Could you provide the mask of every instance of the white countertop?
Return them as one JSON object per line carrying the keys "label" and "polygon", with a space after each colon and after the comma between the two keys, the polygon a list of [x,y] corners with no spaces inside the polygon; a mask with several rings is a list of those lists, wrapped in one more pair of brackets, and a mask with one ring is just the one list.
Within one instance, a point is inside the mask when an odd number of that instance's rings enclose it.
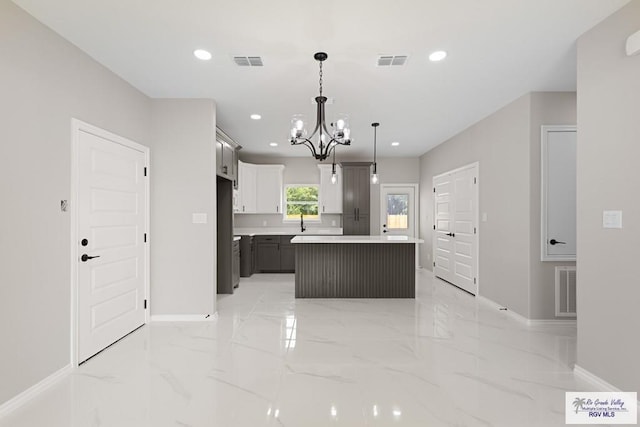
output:
{"label": "white countertop", "polygon": [[237,241],[241,240],[241,237],[239,236],[234,236],[233,241]]}
{"label": "white countertop", "polygon": [[313,227],[307,227],[306,232],[301,232],[299,227],[295,228],[289,227],[258,227],[254,228],[234,228],[234,235],[246,235],[250,236],[259,235],[310,235],[314,236],[323,235],[342,235],[342,228],[330,227],[319,228]]}
{"label": "white countertop", "polygon": [[385,235],[381,236],[377,235],[373,236],[361,235],[351,235],[347,236],[297,236],[291,239],[291,243],[363,243],[367,244],[394,243],[424,243],[424,240],[406,236],[394,235]]}

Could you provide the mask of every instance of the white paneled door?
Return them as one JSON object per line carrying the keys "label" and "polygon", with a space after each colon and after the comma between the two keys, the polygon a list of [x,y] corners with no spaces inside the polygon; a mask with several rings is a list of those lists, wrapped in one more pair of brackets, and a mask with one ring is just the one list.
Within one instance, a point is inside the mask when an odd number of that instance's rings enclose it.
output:
{"label": "white paneled door", "polygon": [[433,181],[434,191],[434,232],[433,241],[434,271],[435,275],[475,295],[478,291],[477,284],[477,261],[478,257],[477,248],[478,186],[477,182],[478,166],[475,164],[434,177]]}
{"label": "white paneled door", "polygon": [[77,282],[78,362],[84,361],[145,323],[146,287],[146,253],[145,249],[147,213],[146,151],[119,143],[106,132],[91,132],[81,127],[76,130],[78,161],[77,251],[78,255]]}

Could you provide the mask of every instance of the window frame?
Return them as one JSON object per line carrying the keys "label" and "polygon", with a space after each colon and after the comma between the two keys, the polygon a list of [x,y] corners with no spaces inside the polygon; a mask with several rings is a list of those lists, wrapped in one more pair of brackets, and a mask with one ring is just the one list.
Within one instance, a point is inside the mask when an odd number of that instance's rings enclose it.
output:
{"label": "window frame", "polygon": [[289,202],[287,197],[287,193],[289,188],[307,187],[314,187],[318,190],[318,194],[317,207],[318,213],[317,218],[307,218],[307,216],[304,217],[304,223],[321,223],[320,195],[320,185],[315,183],[311,183],[309,184],[286,184],[284,187],[284,195],[283,193],[284,206],[282,216],[283,214],[283,222],[288,223],[299,223],[300,221],[299,216],[295,219],[287,217],[288,208]]}

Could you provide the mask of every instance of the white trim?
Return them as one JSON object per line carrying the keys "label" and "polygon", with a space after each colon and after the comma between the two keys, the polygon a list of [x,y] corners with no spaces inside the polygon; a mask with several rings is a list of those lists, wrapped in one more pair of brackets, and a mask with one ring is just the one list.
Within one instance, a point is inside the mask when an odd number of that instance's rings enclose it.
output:
{"label": "white trim", "polygon": [[597,391],[610,392],[620,392],[623,391],[608,382],[587,370],[583,368],[577,364],[575,364],[573,370],[574,375],[578,377],[591,384]]}
{"label": "white trim", "polygon": [[17,409],[48,389],[67,376],[72,370],[72,368],[70,364],[57,371],[42,380],[11,399],[0,405],[0,419],[1,419]]}
{"label": "white trim", "polygon": [[567,320],[559,319],[528,319],[527,322],[529,326],[577,326],[577,319],[565,319]]}
{"label": "white trim", "polygon": [[70,287],[71,308],[70,337],[70,365],[74,368],[79,365],[78,354],[78,257],[78,208],[79,150],[79,131],[83,131],[144,153],[147,172],[147,178],[145,183],[146,201],[146,213],[145,217],[146,225],[147,243],[144,247],[145,251],[145,298],[147,302],[147,308],[145,312],[145,324],[150,321],[149,313],[151,309],[150,286],[150,244],[151,240],[150,229],[150,148],[72,117],[71,122],[71,159],[70,218],[70,270],[71,274]]}
{"label": "white trim", "polygon": [[563,261],[576,262],[576,255],[571,256],[561,255],[551,255],[547,254],[547,246],[546,242],[547,236],[547,183],[547,165],[545,161],[548,144],[548,138],[547,136],[549,132],[577,132],[577,126],[573,125],[541,125],[541,152],[540,156],[541,166],[541,185],[540,189],[541,199],[541,232],[540,239],[541,261]]}
{"label": "white trim", "polygon": [[151,322],[210,322],[217,321],[218,317],[218,313],[217,312],[212,315],[203,314],[195,315],[180,315],[176,314],[172,315],[151,315]]}
{"label": "white trim", "polygon": [[565,320],[561,319],[529,319],[522,315],[509,309],[506,307],[488,298],[478,294],[476,297],[481,303],[489,306],[492,308],[497,310],[506,308],[506,310],[500,310],[502,311],[514,319],[523,324],[530,327],[543,326],[576,326],[577,322],[576,319],[569,319]]}
{"label": "white trim", "polygon": [[498,303],[488,298],[478,294],[476,298],[478,301],[495,309],[500,310],[507,315],[511,317],[515,320],[528,326],[529,319],[509,309],[505,306]]}
{"label": "white trim", "polygon": [[[458,168],[433,176],[431,181],[432,187],[430,188],[435,188],[434,181],[438,178],[468,169],[475,168],[476,170],[476,184],[474,192],[475,204],[475,227],[476,231],[475,246],[475,252],[476,256],[474,277],[476,278],[476,296],[480,296],[481,285],[481,281],[479,265],[480,255],[480,248],[479,243],[481,230],[480,229],[480,208],[479,187],[481,182],[480,175],[480,169],[479,162],[474,162]],[[433,203],[433,220],[434,224],[431,224],[430,231],[432,234],[432,258],[430,266],[435,273],[435,267],[433,264],[435,261],[436,250],[435,245],[436,245],[435,234],[432,226],[435,224],[435,216],[436,204],[434,198]],[[431,193],[433,198],[433,193]]]}
{"label": "white trim", "polygon": [[[574,375],[587,382],[593,386],[597,391],[610,392],[625,392],[620,389],[612,384],[575,363],[573,370]],[[638,406],[640,406],[640,398],[637,402]]]}

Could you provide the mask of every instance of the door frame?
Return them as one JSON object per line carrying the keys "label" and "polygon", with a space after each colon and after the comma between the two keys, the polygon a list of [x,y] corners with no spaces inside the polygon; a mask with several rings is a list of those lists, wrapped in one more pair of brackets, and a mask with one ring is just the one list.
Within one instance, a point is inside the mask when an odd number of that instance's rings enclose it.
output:
{"label": "door frame", "polygon": [[[384,189],[398,187],[409,187],[413,188],[414,192],[414,210],[413,214],[414,228],[414,236],[409,237],[419,238],[419,184],[400,184],[390,183],[384,184],[380,183],[379,186],[379,193],[380,205],[379,220],[382,221],[382,215],[386,210],[385,201],[382,196]],[[379,227],[382,228],[382,223],[381,221]],[[378,233],[381,234],[380,229]]]}
{"label": "door frame", "polygon": [[145,324],[149,323],[151,302],[150,297],[150,178],[150,149],[145,146],[72,117],[71,122],[71,165],[70,198],[69,202],[70,210],[70,314],[70,362],[73,369],[79,366],[78,347],[78,288],[79,284],[78,269],[79,250],[78,245],[78,222],[79,218],[78,205],[79,177],[79,132],[83,131],[108,140],[114,143],[142,152],[145,157],[145,163],[147,167],[147,178],[145,182],[145,219],[146,227],[144,231],[147,235],[147,242],[144,246],[144,259],[145,281],[144,286],[145,298],[148,304],[145,313]]}
{"label": "door frame", "polygon": [[540,252],[541,261],[563,261],[576,262],[577,258],[577,254],[569,255],[552,255],[547,252],[548,224],[548,216],[549,212],[548,199],[548,188],[549,184],[548,173],[548,164],[547,160],[549,134],[553,132],[575,132],[577,137],[577,125],[541,125],[541,181],[540,193],[541,195],[541,217]]}
{"label": "door frame", "polygon": [[[378,215],[379,223],[378,235],[381,235],[382,219],[382,213],[387,210],[382,196],[384,188],[403,187],[412,187],[414,190],[414,236],[411,237],[417,238],[420,236],[419,223],[419,199],[420,195],[419,190],[419,184],[415,183],[407,184],[409,183],[381,183],[379,186],[380,211]],[[420,245],[416,244],[415,257],[415,266],[416,270],[421,269],[420,260]]]}
{"label": "door frame", "polygon": [[[476,257],[474,277],[476,278],[476,297],[481,295],[480,291],[481,287],[481,278],[479,273],[480,257],[480,248],[479,244],[481,231],[480,230],[480,210],[479,189],[481,181],[480,176],[480,167],[479,162],[475,162],[432,176],[432,188],[436,189],[434,183],[437,178],[475,167],[477,177],[474,190],[475,208],[476,206],[475,219],[476,228],[475,249]],[[432,228],[432,261],[435,263],[436,248],[435,229]],[[432,211],[434,224],[431,225],[435,228],[436,209],[435,196],[433,191],[432,194],[432,201],[433,209]],[[431,268],[435,269],[435,265]]]}

